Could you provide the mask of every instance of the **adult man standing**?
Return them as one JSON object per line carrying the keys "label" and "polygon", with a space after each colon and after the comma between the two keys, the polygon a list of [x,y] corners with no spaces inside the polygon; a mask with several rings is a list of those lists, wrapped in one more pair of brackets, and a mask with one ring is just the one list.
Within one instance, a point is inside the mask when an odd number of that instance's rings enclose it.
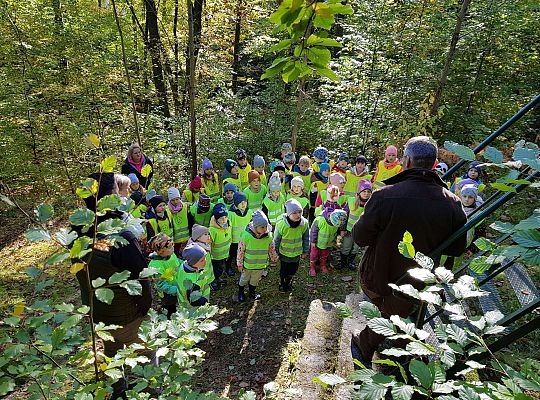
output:
{"label": "adult man standing", "polygon": [[[398,250],[398,245],[406,230],[413,235],[415,249],[425,254],[429,254],[454,232],[466,223],[466,216],[462,208],[459,198],[450,192],[444,183],[432,169],[437,155],[437,146],[427,136],[419,136],[410,139],[406,144],[402,161],[404,171],[385,181],[386,186],[374,192],[371,198],[366,205],[365,211],[353,228],[352,234],[355,241],[359,246],[368,246],[360,265],[360,279],[362,290],[379,309],[385,317],[396,314],[406,318],[414,312],[414,305],[401,297],[395,297],[388,284],[397,282],[415,262],[401,255]],[[367,327],[358,334],[354,334],[352,340],[353,356],[369,365],[374,353],[384,338]],[[448,255],[458,256],[464,252],[467,238],[463,236],[442,252]]]}

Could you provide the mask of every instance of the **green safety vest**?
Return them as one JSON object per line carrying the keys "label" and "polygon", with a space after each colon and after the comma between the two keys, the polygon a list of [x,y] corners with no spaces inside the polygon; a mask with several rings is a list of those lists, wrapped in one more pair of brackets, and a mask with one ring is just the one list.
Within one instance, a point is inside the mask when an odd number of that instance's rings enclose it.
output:
{"label": "green safety vest", "polygon": [[294,172],[292,173],[293,177],[299,176],[303,181],[304,183],[304,188],[310,188],[311,184],[311,178],[313,173],[312,171],[307,175],[303,175],[297,172]]}
{"label": "green safety vest", "polygon": [[362,180],[370,180],[372,179],[372,175],[366,175],[360,176],[354,175],[349,169],[346,173],[346,183],[344,187],[344,191],[346,195],[350,196],[354,196],[357,192],[358,187],[358,183]]}
{"label": "green safety vest", "polygon": [[244,231],[242,234],[242,238],[245,244],[244,262],[243,263],[244,268],[251,270],[268,268],[267,267],[269,255],[269,250],[272,240],[272,235],[270,231],[264,238],[255,238],[249,231]]}
{"label": "green safety vest", "polygon": [[[485,184],[481,183],[479,184],[477,184],[478,192],[479,193],[483,192],[485,190],[486,186]],[[459,178],[455,178],[454,185],[454,191],[457,191],[457,185],[463,178],[461,177],[457,177]],[[448,187],[450,187],[449,185]]]}
{"label": "green safety vest", "polygon": [[186,242],[189,238],[188,217],[187,210],[187,206],[184,206],[181,211],[177,212],[176,214],[172,213],[168,208],[167,213],[169,218],[172,222],[173,228],[173,237],[174,243],[181,243]]}
{"label": "green safety vest", "polygon": [[276,226],[276,230],[281,234],[281,240],[279,249],[279,253],[284,256],[291,258],[299,256],[303,253],[303,235],[309,228],[307,220],[303,217],[299,226],[295,228],[293,228],[287,223],[285,213]]}
{"label": "green safety vest", "polygon": [[220,196],[220,192],[218,176],[215,172],[214,174],[214,181],[206,180],[203,177],[202,180],[204,189],[204,193],[208,195],[213,203],[217,201]]}
{"label": "green safety vest", "polygon": [[273,201],[268,196],[264,198],[263,203],[266,207],[268,211],[268,217],[270,224],[274,225],[278,222],[279,218],[284,212],[284,206],[285,198],[281,193],[277,201]]}
{"label": "green safety vest", "polygon": [[336,234],[339,228],[329,224],[323,216],[319,216],[314,220],[318,222],[319,233],[318,231],[317,247],[320,249],[326,249],[332,247],[333,243],[336,238]]}
{"label": "green safety vest", "polygon": [[302,197],[294,195],[290,193],[289,193],[286,198],[286,200],[292,199],[296,199],[300,204],[303,209],[307,207],[309,205],[309,201],[306,197]]}
{"label": "green safety vest", "polygon": [[251,210],[255,209],[260,208],[262,207],[263,201],[267,193],[267,187],[261,184],[261,187],[258,193],[253,192],[249,186],[242,191],[246,194],[246,195],[248,203],[248,208]]}
{"label": "green safety vest", "polygon": [[245,216],[240,216],[236,213],[231,211],[227,214],[232,228],[232,243],[239,243],[241,236],[243,231],[245,231],[246,227],[250,222],[253,214],[253,210],[248,210]]}
{"label": "green safety vest", "polygon": [[261,187],[262,186],[268,187],[266,186],[268,186],[267,182],[267,178],[266,174],[262,173],[264,174],[260,174]]}
{"label": "green safety vest", "polygon": [[192,192],[191,190],[187,189],[183,191],[183,194],[186,200],[190,205],[194,203],[198,200],[200,196],[200,192]]}
{"label": "green safety vest", "polygon": [[229,212],[230,208],[231,209],[234,204],[234,203],[229,204],[225,203],[225,199],[223,198],[219,198],[218,201],[218,203],[224,204]]}
{"label": "green safety vest", "polygon": [[187,295],[187,290],[185,282],[187,280],[193,285],[199,285],[202,296],[208,300],[210,296],[210,289],[209,284],[214,280],[213,276],[206,267],[198,272],[186,272],[184,268],[184,261],[182,264],[178,270],[178,272],[175,277],[176,283],[182,296],[181,295],[181,299],[187,303],[185,304],[190,304],[190,300]]}
{"label": "green safety vest", "polygon": [[309,191],[311,194],[311,188],[315,186],[317,189],[317,193],[319,194],[323,192],[328,185],[329,184],[322,181],[314,181],[310,186],[310,191]]}
{"label": "green safety vest", "polygon": [[348,202],[349,210],[349,214],[347,222],[347,228],[346,226],[347,231],[352,232],[353,227],[363,213],[364,211],[364,207],[359,207],[355,210],[354,210],[356,199],[355,197],[351,197],[353,198],[349,198]]}
{"label": "green safety vest", "polygon": [[230,246],[232,242],[232,228],[230,224],[227,229],[217,228],[213,226],[209,227],[209,231],[212,241],[211,250],[211,254],[212,260],[222,260],[228,258],[229,254]]}
{"label": "green safety vest", "polygon": [[225,178],[222,183],[221,190],[222,188],[222,192],[224,192],[224,185],[227,183],[231,183],[235,184],[238,188],[240,191],[241,189],[241,183],[240,178],[237,178],[235,179],[231,177],[227,178]]}
{"label": "green safety vest", "polygon": [[165,216],[167,217],[163,220],[157,220],[156,218],[152,218],[148,220],[154,232],[154,236],[161,232],[165,233],[165,234],[171,238],[173,238],[173,224],[171,219],[168,213],[166,211]]}
{"label": "green safety vest", "polygon": [[131,211],[131,215],[135,218],[144,218],[144,213],[146,212],[147,208],[144,204],[140,204]]}
{"label": "green safety vest", "polygon": [[210,210],[205,213],[201,213],[203,214],[197,212],[197,205],[193,203],[190,207],[190,212],[194,219],[195,223],[206,227],[209,227],[210,222],[214,206],[211,202],[211,205],[209,209]]}
{"label": "green safety vest", "polygon": [[170,275],[174,278],[181,263],[181,261],[177,258],[176,254],[172,253],[168,259],[151,259],[148,265],[149,267],[158,269],[161,276],[168,270],[172,269],[174,272],[174,274]]}

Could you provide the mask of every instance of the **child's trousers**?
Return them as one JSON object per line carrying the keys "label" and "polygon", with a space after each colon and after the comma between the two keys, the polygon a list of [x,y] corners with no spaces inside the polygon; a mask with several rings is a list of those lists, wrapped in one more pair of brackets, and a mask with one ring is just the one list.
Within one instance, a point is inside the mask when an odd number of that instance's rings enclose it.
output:
{"label": "child's trousers", "polygon": [[239,282],[239,286],[247,286],[245,285],[257,286],[261,279],[264,271],[266,270],[264,269],[245,269],[245,267],[241,274]]}
{"label": "child's trousers", "polygon": [[318,261],[320,261],[321,268],[322,266],[326,267],[327,263],[327,260],[330,254],[332,249],[331,248],[323,249],[319,249],[319,248],[315,246],[316,247],[311,247],[310,256],[310,261],[312,265]]}
{"label": "child's trousers", "polygon": [[354,255],[358,254],[360,249],[358,245],[355,243],[351,233],[347,231],[347,233],[343,238],[341,250],[341,254],[344,255]]}
{"label": "child's trousers", "polygon": [[284,278],[292,276],[294,276],[298,270],[300,261],[299,260],[294,262],[280,260],[280,278]]}

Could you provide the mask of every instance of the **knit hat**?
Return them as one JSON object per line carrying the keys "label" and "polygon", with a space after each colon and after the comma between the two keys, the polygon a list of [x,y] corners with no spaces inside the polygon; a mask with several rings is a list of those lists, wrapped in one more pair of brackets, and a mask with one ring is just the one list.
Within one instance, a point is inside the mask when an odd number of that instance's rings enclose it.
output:
{"label": "knit hat", "polygon": [[206,251],[199,245],[194,243],[184,248],[182,254],[182,258],[186,261],[189,266],[193,266],[203,258],[206,256]]}
{"label": "knit hat", "polygon": [[303,211],[303,209],[301,205],[297,199],[291,198],[285,202],[286,215],[288,216],[294,212],[297,211]]}
{"label": "knit hat", "polygon": [[296,161],[296,158],[294,153],[290,152],[285,155],[283,159],[283,163],[287,164],[288,163],[293,163],[293,165]]}
{"label": "knit hat", "polygon": [[330,166],[329,164],[324,162],[325,163],[321,163],[319,167],[319,172],[321,173],[325,171],[330,171]]}
{"label": "knit hat", "polygon": [[335,209],[330,215],[330,222],[333,226],[338,227],[343,224],[347,221],[347,212],[341,209]]}
{"label": "knit hat", "polygon": [[259,172],[255,170],[251,170],[248,174],[248,183],[251,183],[253,180],[258,179],[260,180],[260,176]]}
{"label": "knit hat", "polygon": [[253,163],[253,167],[256,168],[264,168],[265,166],[265,161],[263,157],[259,155],[256,155],[254,158]]}
{"label": "knit hat", "polygon": [[326,190],[328,194],[328,198],[330,201],[337,202],[339,198],[339,189],[338,187],[333,185],[329,185]]}
{"label": "knit hat", "polygon": [[178,189],[174,187],[170,187],[172,188],[169,188],[167,193],[168,197],[169,202],[170,201],[174,199],[179,198],[181,197]]}
{"label": "knit hat", "polygon": [[358,163],[362,163],[367,164],[368,161],[366,157],[362,155],[358,155],[360,156],[357,156],[355,162]]}
{"label": "knit hat", "polygon": [[291,183],[291,187],[294,186],[302,186],[303,189],[305,185],[303,179],[299,176],[297,176],[293,178],[290,183]]}
{"label": "knit hat", "polygon": [[149,201],[153,209],[156,210],[157,207],[162,203],[166,203],[165,199],[163,196],[157,195],[153,197],[149,200]]}
{"label": "knit hat", "polygon": [[482,172],[482,168],[481,170],[480,163],[478,161],[474,161],[469,165],[468,170],[473,169],[473,168],[477,170],[478,174],[481,174]]}
{"label": "knit hat", "polygon": [[209,232],[209,229],[206,227],[198,224],[194,224],[192,228],[192,231],[191,238],[193,241],[197,241],[200,237]]}
{"label": "knit hat", "polygon": [[203,172],[208,169],[213,169],[213,165],[211,161],[207,158],[205,158],[202,163],[202,167],[201,168]]}
{"label": "knit hat", "polygon": [[129,178],[131,183],[139,183],[139,180],[135,173],[130,173],[129,175],[128,173],[128,178]]}
{"label": "knit hat", "polygon": [[278,172],[273,172],[271,176],[268,181],[268,185],[269,191],[280,191],[281,189],[281,181]]}
{"label": "knit hat", "polygon": [[226,205],[222,203],[217,203],[214,207],[213,211],[213,215],[217,222],[220,218],[228,215],[228,211]]}
{"label": "knit hat", "polygon": [[393,145],[391,145],[387,147],[385,151],[385,156],[392,155],[396,155],[397,157],[398,152],[396,147]]}
{"label": "knit hat", "polygon": [[336,173],[331,174],[329,180],[331,185],[337,185],[345,182],[345,178],[339,173],[336,172]]}
{"label": "knit hat", "polygon": [[245,150],[241,149],[237,149],[239,150],[236,150],[236,159],[238,160],[245,159],[247,158],[247,154],[246,154]]}
{"label": "knit hat", "polygon": [[283,162],[279,160],[277,161],[275,161],[273,168],[273,172],[281,170],[281,171],[285,171],[285,166]]}
{"label": "knit hat", "polygon": [[230,173],[231,173],[232,169],[236,166],[238,166],[237,162],[234,160],[230,159],[226,159],[224,163],[225,170]]}
{"label": "knit hat", "polygon": [[236,184],[229,182],[228,182],[224,185],[224,188],[223,192],[225,193],[229,191],[231,191],[235,193],[238,192],[238,187]]}
{"label": "knit hat", "polygon": [[466,179],[462,179],[457,183],[457,187],[461,189],[463,187],[466,185],[473,185],[477,186],[478,184],[475,180],[468,178]]}
{"label": "knit hat", "polygon": [[140,204],[143,197],[142,193],[139,191],[135,191],[131,193],[130,198],[134,201],[136,205]]}
{"label": "knit hat", "polygon": [[247,197],[245,193],[241,192],[237,192],[234,194],[233,201],[234,205],[237,206],[242,202],[245,201],[247,201]]}
{"label": "knit hat", "polygon": [[341,153],[338,158],[338,162],[341,161],[348,161],[349,157],[347,153]]}
{"label": "knit hat", "polygon": [[360,180],[358,183],[357,189],[357,193],[359,193],[365,190],[372,190],[372,185],[370,181],[368,180]]}
{"label": "knit hat", "polygon": [[475,200],[478,195],[478,188],[476,185],[472,184],[465,184],[461,189],[461,195],[464,196],[469,196],[475,198]]}
{"label": "knit hat", "polygon": [[324,160],[326,159],[328,155],[328,151],[326,148],[322,147],[318,147],[314,150],[313,155],[313,157],[318,158],[316,159]]}
{"label": "knit hat", "polygon": [[284,150],[289,150],[287,151],[292,152],[292,145],[289,143],[283,143],[281,147],[282,152]]}
{"label": "knit hat", "polygon": [[253,212],[252,219],[252,224],[254,228],[264,226],[264,227],[268,226],[269,222],[267,217],[266,216],[261,210],[258,209]]}
{"label": "knit hat", "polygon": [[209,196],[205,194],[201,194],[198,199],[197,202],[198,207],[201,211],[205,212],[209,209],[211,204],[211,200]]}
{"label": "knit hat", "polygon": [[301,156],[298,162],[298,164],[305,164],[309,165],[311,164],[311,160],[308,156],[304,155],[302,156]]}
{"label": "knit hat", "polygon": [[203,186],[201,178],[197,175],[190,183],[189,186],[189,190],[193,191],[197,191],[201,190],[202,186]]}
{"label": "knit hat", "polygon": [[445,174],[448,170],[448,166],[447,164],[443,162],[439,162],[435,168],[435,171],[441,173],[441,174]]}
{"label": "knit hat", "polygon": [[149,202],[151,198],[155,197],[157,194],[157,193],[155,189],[152,189],[146,193],[145,199]]}

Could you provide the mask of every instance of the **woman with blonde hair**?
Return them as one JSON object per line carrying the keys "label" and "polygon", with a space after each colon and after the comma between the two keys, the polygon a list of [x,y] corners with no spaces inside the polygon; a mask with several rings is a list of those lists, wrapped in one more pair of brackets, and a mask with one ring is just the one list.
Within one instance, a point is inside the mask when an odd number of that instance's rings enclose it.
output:
{"label": "woman with blonde hair", "polygon": [[144,154],[139,144],[134,143],[129,146],[126,158],[122,166],[121,170],[122,174],[127,175],[131,173],[135,174],[139,180],[140,185],[147,189],[153,175],[152,171],[146,178],[141,175],[142,170],[145,165],[149,165],[153,168],[153,163],[151,159]]}

